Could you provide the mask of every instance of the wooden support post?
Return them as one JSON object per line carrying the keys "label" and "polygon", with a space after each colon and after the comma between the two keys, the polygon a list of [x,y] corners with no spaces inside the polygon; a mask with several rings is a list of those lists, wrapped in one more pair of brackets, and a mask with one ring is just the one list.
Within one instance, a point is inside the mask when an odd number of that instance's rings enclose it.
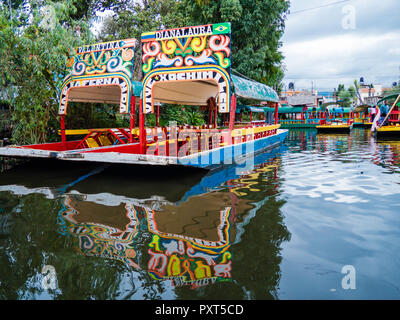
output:
{"label": "wooden support post", "polygon": [[218,110],[215,100],[213,100],[214,110],[214,128],[217,128],[218,124],[217,122],[218,120]]}
{"label": "wooden support post", "polygon": [[278,103],[275,103],[275,125],[279,124],[278,123]]}
{"label": "wooden support post", "polygon": [[60,122],[61,140],[61,144],[62,150],[66,150],[66,141],[65,124],[65,115],[61,115]]}
{"label": "wooden support post", "polygon": [[156,126],[159,127],[159,117],[160,113],[159,115],[160,109],[160,103],[157,104],[156,115]]}
{"label": "wooden support post", "polygon": [[133,130],[135,126],[135,96],[132,96],[131,100],[130,115],[130,133],[129,135],[130,139],[130,143],[133,143]]}
{"label": "wooden support post", "polygon": [[[232,95],[231,100],[230,112],[230,116],[229,129],[230,133],[229,137],[231,137],[231,132],[233,131],[234,127],[235,120],[236,106],[236,96],[234,95]],[[232,139],[229,139],[230,143],[232,142]]]}
{"label": "wooden support post", "polygon": [[145,154],[146,150],[147,139],[145,127],[145,116],[143,112],[143,110],[142,99],[140,99],[139,118],[139,132],[140,148],[140,152],[141,154]]}

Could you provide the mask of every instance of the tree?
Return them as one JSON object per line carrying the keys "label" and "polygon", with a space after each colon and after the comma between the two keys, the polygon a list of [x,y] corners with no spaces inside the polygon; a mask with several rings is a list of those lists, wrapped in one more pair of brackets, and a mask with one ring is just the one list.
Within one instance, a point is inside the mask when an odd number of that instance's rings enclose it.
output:
{"label": "tree", "polygon": [[286,15],[289,8],[289,1],[283,0],[221,0],[217,1],[197,0],[182,0],[180,7],[185,17],[185,21],[190,25],[204,24],[224,22],[232,22],[232,39],[231,43],[232,53],[232,69],[248,77],[276,88],[280,87],[284,74],[282,63],[284,57],[279,50],[282,44],[280,40],[284,31]]}
{"label": "tree", "polygon": [[105,19],[103,28],[100,32],[98,39],[100,41],[108,41],[116,39],[135,38],[139,40],[139,43],[135,52],[134,67],[134,78],[141,82],[142,74],[141,56],[142,52],[140,40],[142,33],[157,30],[179,27],[185,25],[184,18],[179,6],[181,0],[142,0],[133,2],[130,6],[121,6],[114,8],[114,15]]}
{"label": "tree", "polygon": [[336,93],[339,100],[343,102],[344,104],[349,105],[356,101],[357,98],[356,93],[356,89],[354,86],[350,86],[347,90],[343,84],[339,84],[338,88]]}
{"label": "tree", "polygon": [[65,63],[72,49],[77,46],[87,42],[92,38],[87,24],[81,21],[75,21],[69,17],[76,11],[71,0],[56,3],[49,1],[35,1],[31,0],[29,8],[24,7],[10,11],[2,4],[0,9],[0,63],[2,67],[0,71],[1,90],[5,92],[6,98],[11,107],[14,126],[13,139],[14,143],[41,143],[46,141],[49,130],[56,131],[51,126],[56,124],[58,101],[57,95],[59,86],[65,73]]}

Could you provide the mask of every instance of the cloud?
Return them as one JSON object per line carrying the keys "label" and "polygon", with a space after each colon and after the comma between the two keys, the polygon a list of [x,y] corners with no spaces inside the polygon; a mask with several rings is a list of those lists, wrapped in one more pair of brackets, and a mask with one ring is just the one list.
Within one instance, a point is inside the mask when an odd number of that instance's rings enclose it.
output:
{"label": "cloud", "polygon": [[[369,0],[354,0],[327,7],[295,13],[296,11],[320,6],[333,1],[322,2],[318,1],[292,0],[291,14],[288,18],[282,49],[285,56],[286,74],[284,82],[294,81],[297,88],[302,87],[310,88],[312,80],[319,89],[330,89],[337,87],[338,83],[351,84],[354,80],[362,76],[369,82],[378,83],[389,85],[394,81],[398,80],[400,61],[400,21],[394,12],[400,12],[400,0],[382,0],[380,6],[376,6],[377,1]],[[346,28],[349,18],[355,28]]]}

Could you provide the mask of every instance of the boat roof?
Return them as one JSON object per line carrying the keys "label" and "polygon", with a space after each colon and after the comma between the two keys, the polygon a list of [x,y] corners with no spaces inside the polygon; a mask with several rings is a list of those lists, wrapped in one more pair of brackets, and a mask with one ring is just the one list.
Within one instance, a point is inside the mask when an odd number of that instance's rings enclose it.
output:
{"label": "boat roof", "polygon": [[[266,108],[264,107],[251,106],[243,105],[238,105],[236,108],[236,113],[241,113],[239,112],[245,111],[259,113],[264,113]],[[273,109],[272,107],[271,109]]]}
{"label": "boat roof", "polygon": [[67,112],[67,106],[68,102],[79,102],[102,103],[115,104],[120,105],[120,113],[128,113],[130,109],[131,95],[140,96],[141,86],[140,82],[133,81],[133,67],[135,48],[137,44],[137,40],[132,38],[82,46],[75,49],[74,55],[69,58],[66,65],[68,69],[68,74],[64,79],[60,91],[60,95],[59,114],[64,116]]}
{"label": "boat roof", "polygon": [[[279,114],[290,113],[300,113],[305,111],[305,107],[293,106],[295,107],[282,107],[278,108],[278,112]],[[336,108],[327,108],[323,109],[319,107],[306,107],[306,108],[308,112],[317,111],[315,112],[323,111],[323,112],[327,109],[331,112],[340,112],[349,113],[352,109],[348,107],[344,108],[339,109],[341,110],[336,110]],[[274,112],[274,108],[266,107],[264,107],[264,112]]]}
{"label": "boat roof", "polygon": [[280,102],[279,97],[275,90],[266,85],[262,83],[257,82],[253,80],[244,78],[236,75],[231,75],[232,83],[233,83],[234,91],[236,95],[242,98],[260,101],[271,102]]}

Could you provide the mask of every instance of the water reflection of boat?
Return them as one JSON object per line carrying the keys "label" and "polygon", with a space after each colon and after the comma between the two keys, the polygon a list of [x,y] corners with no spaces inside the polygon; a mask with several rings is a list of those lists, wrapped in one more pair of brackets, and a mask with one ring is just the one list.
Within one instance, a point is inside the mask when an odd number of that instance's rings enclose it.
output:
{"label": "water reflection of boat", "polygon": [[[177,205],[166,205],[159,211],[122,203],[117,206],[107,206],[87,201],[78,197],[66,195],[63,207],[59,216],[60,232],[65,235],[69,235],[77,238],[77,245],[81,253],[88,256],[95,256],[117,260],[137,269],[145,268],[152,277],[157,280],[172,280],[173,285],[178,286],[189,285],[194,288],[220,281],[225,281],[231,279],[231,259],[232,255],[229,251],[235,233],[231,228],[231,215],[232,211],[230,195],[226,193],[215,192],[191,197],[188,201]],[[143,261],[139,261],[135,239],[139,232],[138,227],[144,219],[147,223],[147,229],[152,235],[146,255],[141,254]],[[252,207],[244,200],[235,209],[236,214],[241,214]]]}
{"label": "water reflection of boat", "polygon": [[[276,153],[283,151],[283,147],[271,154],[257,155],[254,160],[254,171],[242,172],[236,167],[229,168],[206,175],[199,183],[185,194],[180,201],[163,203],[157,210],[148,207],[135,205],[131,202],[106,207],[103,202],[97,203],[94,197],[89,202],[87,197],[66,194],[63,208],[60,212],[60,224],[65,233],[77,238],[80,252],[86,255],[118,260],[132,267],[145,269],[152,278],[160,281],[169,280],[175,287],[186,286],[195,288],[223,281],[230,281],[232,277],[232,253],[229,249],[236,239],[236,224],[242,237],[245,225],[249,223],[252,217],[245,217],[254,207],[246,190],[253,190],[261,173],[273,171],[276,179]],[[137,249],[135,239],[139,233],[138,226],[146,224],[145,228],[151,235],[146,245]],[[219,190],[224,183],[229,183],[228,192]]]}
{"label": "water reflection of boat", "polygon": [[[77,194],[81,194],[88,198],[103,199],[103,204],[133,200],[138,205],[145,204],[150,205],[165,201],[178,201],[188,188],[198,183],[207,172],[203,170],[179,168],[179,170],[172,168],[167,171],[160,167],[143,168],[139,170],[132,170],[123,165],[101,165],[74,163],[65,163],[61,168],[57,162],[41,160],[37,162],[33,161],[1,173],[0,186],[0,191],[11,191],[16,194],[30,194],[39,193],[44,195],[49,199],[54,199],[59,195],[71,191]],[[174,185],[171,189],[171,180]]]}
{"label": "water reflection of boat", "polygon": [[[7,190],[15,194],[43,193],[57,201],[62,199],[57,221],[59,232],[81,255],[90,257],[94,265],[101,266],[120,265],[145,277],[150,285],[158,288],[157,281],[165,281],[174,287],[203,288],[207,290],[225,290],[231,288],[245,287],[250,280],[239,275],[249,269],[257,283],[261,283],[270,290],[268,297],[276,295],[272,292],[277,286],[280,257],[270,257],[278,252],[281,241],[289,240],[290,236],[283,224],[279,209],[284,202],[277,202],[274,197],[279,186],[278,169],[280,162],[279,154],[285,152],[286,147],[282,146],[271,153],[256,155],[251,165],[245,161],[240,167],[233,165],[220,170],[209,172],[194,185],[186,184],[186,192],[166,198],[159,195],[163,188],[159,191],[154,186],[151,197],[140,199],[119,187],[114,188],[107,178],[101,178],[107,169],[84,174],[86,180],[79,179],[79,173],[76,177],[76,183],[66,183],[67,188],[58,186],[68,180],[52,181],[52,188],[41,186],[40,181],[29,185],[2,185],[2,191]],[[258,235],[263,239],[257,260],[269,269],[269,276],[265,277],[257,273],[258,264],[254,266],[249,255],[252,250],[243,244],[244,239]],[[259,235],[258,226],[264,225],[253,221],[267,217],[272,220],[271,234]],[[83,193],[84,189],[82,185],[89,187],[94,182],[99,193]],[[177,182],[170,179],[166,182],[173,188]],[[251,234],[246,230],[255,226],[256,230]],[[265,298],[267,293],[263,290],[258,295]],[[223,287],[211,285],[217,283],[226,283]],[[227,294],[238,294],[237,288]],[[256,247],[260,245],[252,240],[251,244]],[[232,281],[236,276],[239,280],[239,284]],[[120,181],[124,186],[128,181]],[[236,252],[239,258],[235,261]],[[186,290],[185,296],[190,295]],[[95,277],[102,277],[96,273]],[[181,294],[179,290],[174,293]],[[262,214],[267,211],[268,215]]]}
{"label": "water reflection of boat", "polygon": [[[229,194],[216,192],[195,196],[178,205],[166,205],[160,212],[148,211],[147,217],[149,230],[152,234],[152,240],[148,245],[148,257],[147,270],[154,279],[161,280],[171,280],[174,286],[188,285],[193,288],[231,279],[232,262],[230,249],[235,233],[232,227],[232,206]],[[241,213],[250,208],[245,202],[241,207]]]}
{"label": "water reflection of boat", "polygon": [[122,203],[117,206],[108,206],[86,201],[77,197],[67,195],[59,216],[60,232],[65,235],[72,235],[78,239],[78,246],[81,253],[90,256],[99,256],[118,260],[132,267],[139,268],[138,264],[135,262],[136,252],[133,240],[136,236],[138,232],[138,216],[137,209],[132,205]]}
{"label": "water reflection of boat", "polygon": [[371,152],[373,156],[372,160],[374,164],[390,169],[394,171],[398,171],[400,166],[400,141],[391,141],[387,140],[381,141],[376,141],[373,137],[371,140]]}

